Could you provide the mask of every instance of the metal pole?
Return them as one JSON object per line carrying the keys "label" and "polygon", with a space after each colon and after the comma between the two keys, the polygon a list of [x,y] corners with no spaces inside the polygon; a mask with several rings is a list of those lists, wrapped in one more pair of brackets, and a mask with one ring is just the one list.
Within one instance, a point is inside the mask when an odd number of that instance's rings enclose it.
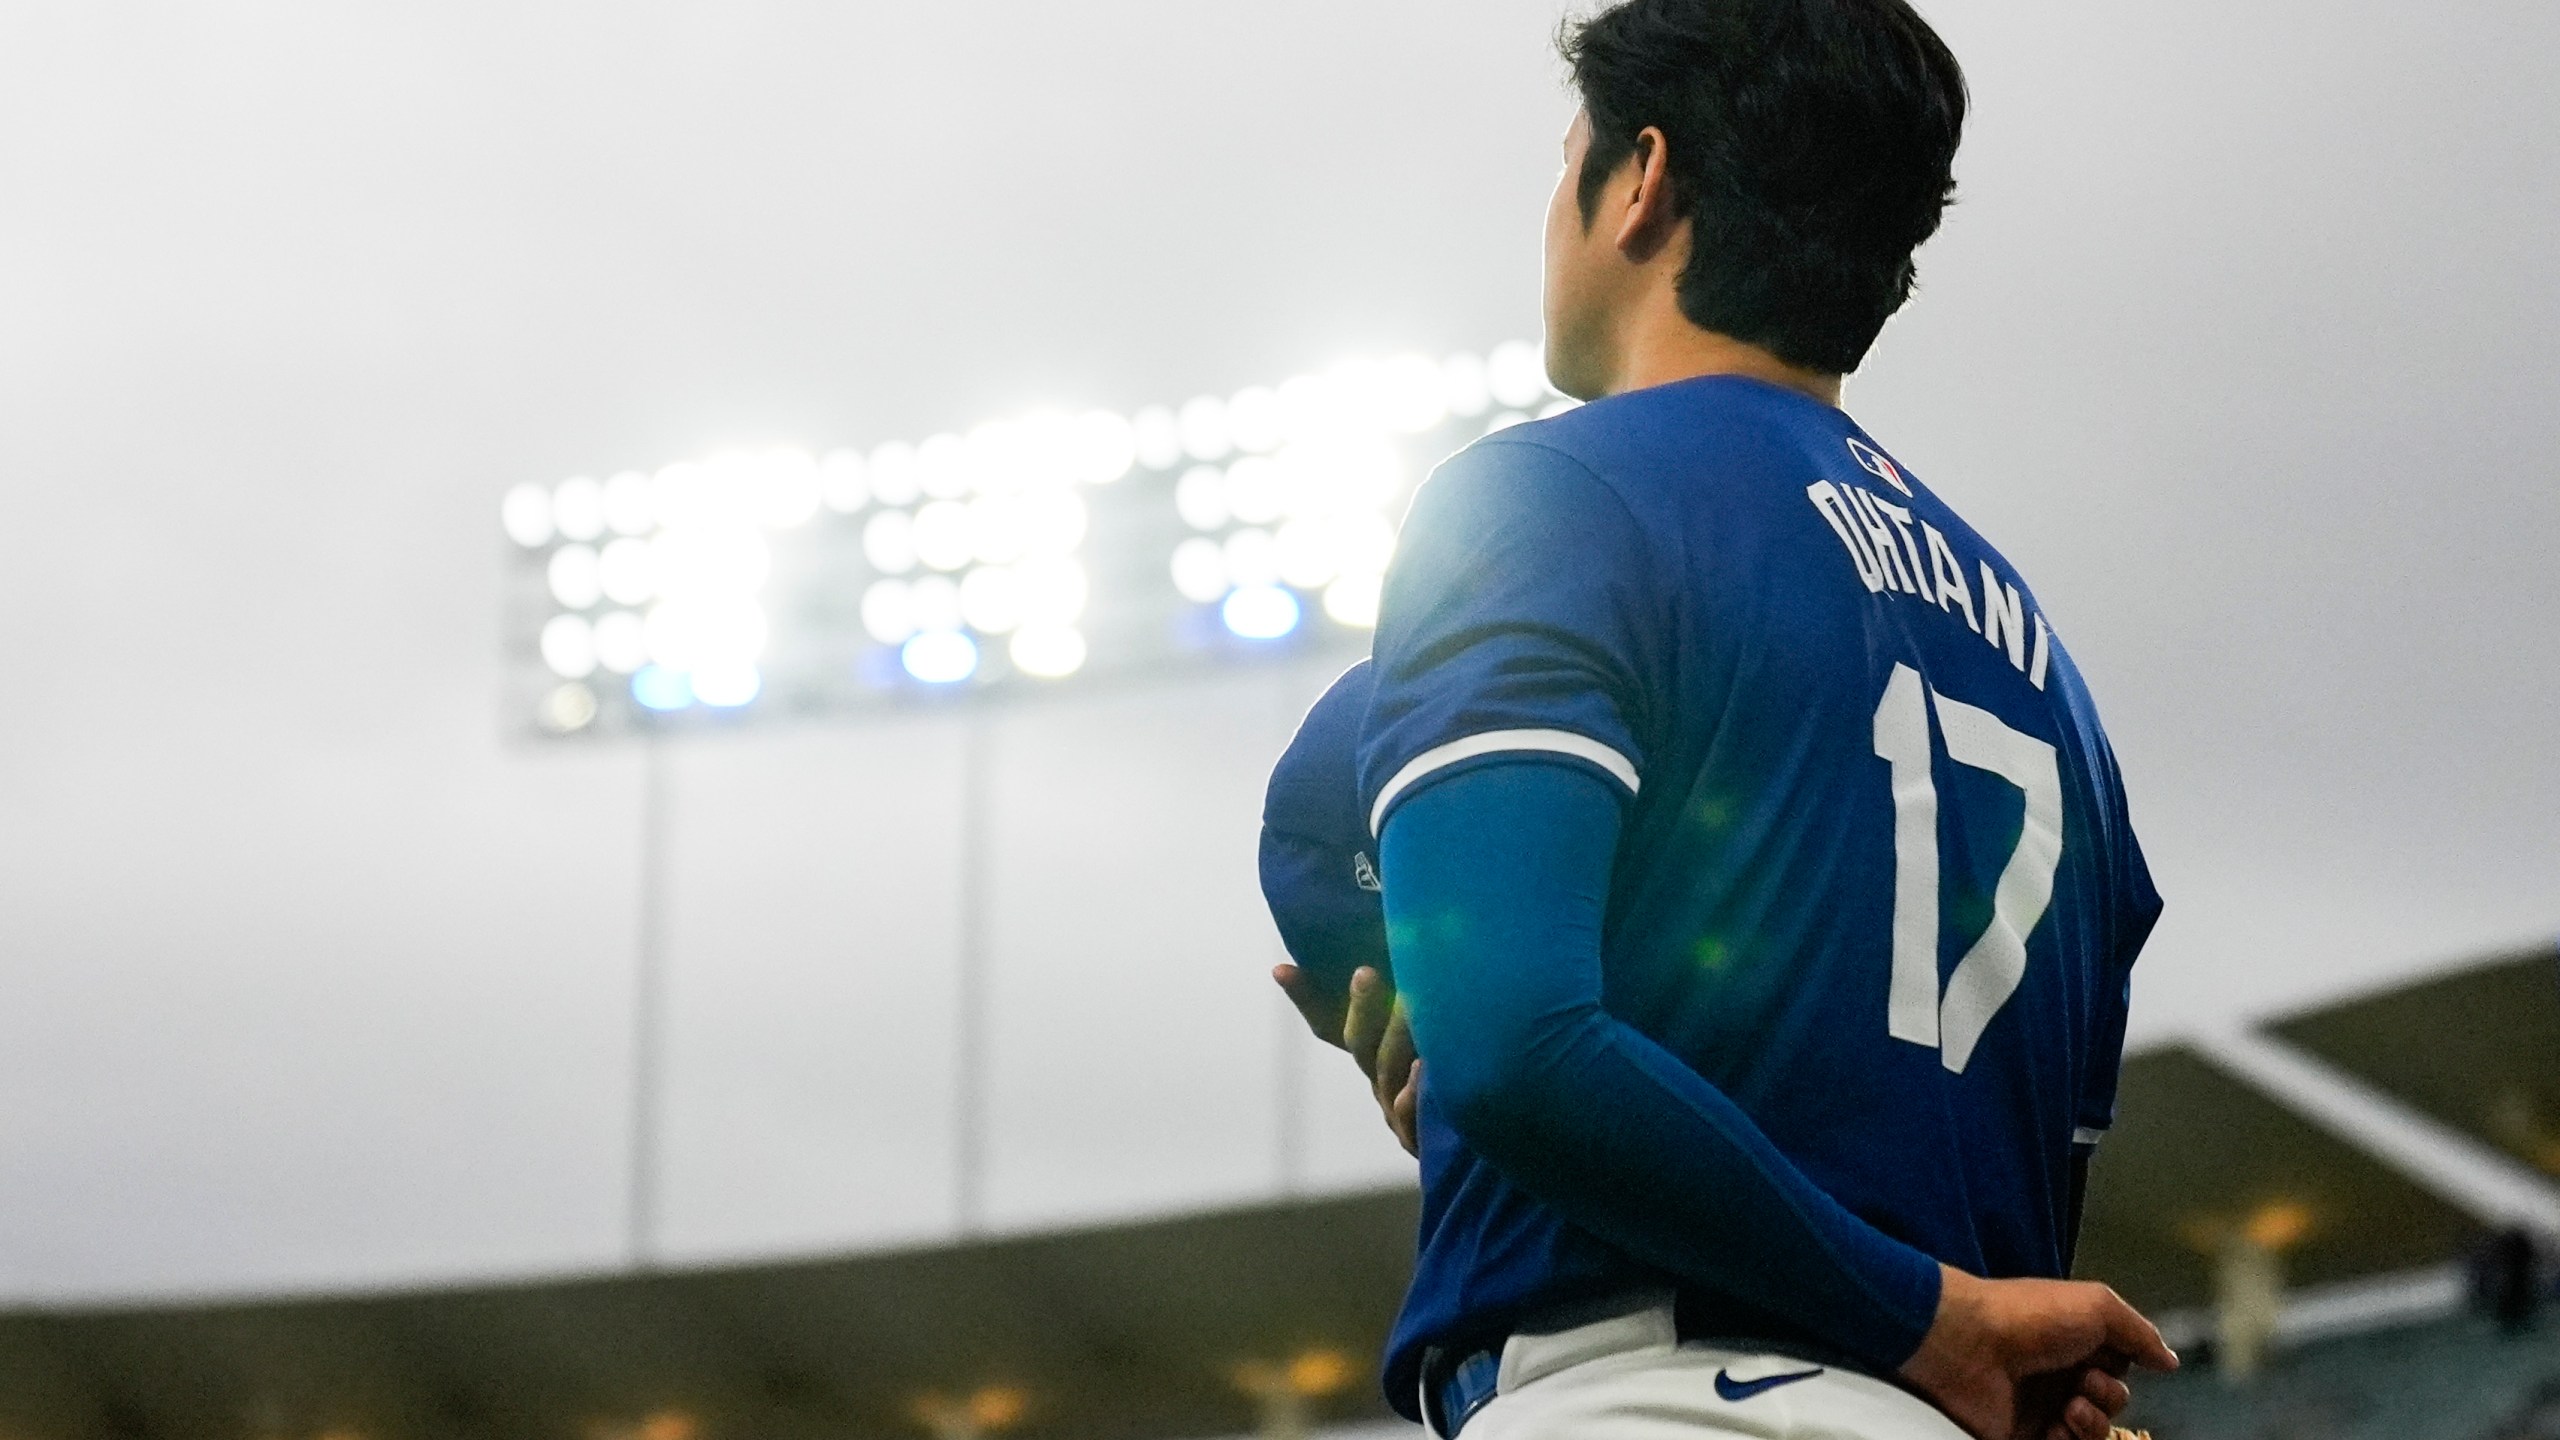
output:
{"label": "metal pole", "polygon": [[[1305,1189],[1305,1154],[1304,1047],[1309,1037],[1293,1005],[1284,1000],[1276,1007],[1278,1016],[1275,1088],[1276,1166],[1280,1193],[1285,1197],[1299,1196]],[[1284,947],[1274,947],[1281,960],[1289,959]]]}
{"label": "metal pole", "polygon": [[[1275,1082],[1275,1164],[1281,1196],[1294,1197],[1304,1193],[1306,1181],[1306,1029],[1293,1004],[1284,999],[1277,1007],[1278,1033]],[[1283,737],[1293,736],[1301,716],[1303,700],[1296,666],[1275,668],[1268,682]],[[1275,934],[1271,952],[1279,962],[1293,960]]]}
{"label": "metal pole", "polygon": [[986,1031],[989,789],[989,721],[974,707],[964,720],[960,848],[955,1054],[955,1207],[958,1232],[965,1236],[979,1233],[984,1229]]}
{"label": "metal pole", "polygon": [[634,1270],[650,1269],[657,1255],[661,1042],[665,960],[666,852],[666,764],[660,737],[652,732],[643,737],[640,842],[633,1001],[628,1190],[628,1262]]}

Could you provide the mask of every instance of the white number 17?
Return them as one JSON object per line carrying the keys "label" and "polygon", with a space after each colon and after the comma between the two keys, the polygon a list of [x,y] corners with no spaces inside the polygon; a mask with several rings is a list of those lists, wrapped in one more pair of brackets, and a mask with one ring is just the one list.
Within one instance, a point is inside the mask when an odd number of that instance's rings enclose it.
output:
{"label": "white number 17", "polygon": [[[1896,664],[1874,716],[1874,754],[1889,762],[1895,821],[1895,873],[1888,1031],[1896,1039],[1939,1049],[1944,1068],[1961,1075],[1991,1020],[2016,991],[2027,969],[2026,942],[2049,906],[2062,849],[2062,802],[2055,746],[2009,727],[1990,712],[1932,691],[1908,665]],[[1940,994],[1939,854],[1936,790],[1932,773],[1930,712],[1933,707],[1951,761],[1998,775],[2022,791],[2026,800],[2019,839],[1995,884],[1992,920],[1959,961]]]}

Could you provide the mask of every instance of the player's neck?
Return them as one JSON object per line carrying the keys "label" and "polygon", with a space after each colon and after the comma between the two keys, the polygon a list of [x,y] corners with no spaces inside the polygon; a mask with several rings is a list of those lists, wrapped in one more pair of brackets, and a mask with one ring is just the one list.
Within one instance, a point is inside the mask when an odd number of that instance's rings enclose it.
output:
{"label": "player's neck", "polygon": [[1639,305],[1621,331],[1616,375],[1604,393],[1615,394],[1708,375],[1740,375],[1795,390],[1834,408],[1841,404],[1843,376],[1791,365],[1764,348],[1696,326],[1671,303]]}

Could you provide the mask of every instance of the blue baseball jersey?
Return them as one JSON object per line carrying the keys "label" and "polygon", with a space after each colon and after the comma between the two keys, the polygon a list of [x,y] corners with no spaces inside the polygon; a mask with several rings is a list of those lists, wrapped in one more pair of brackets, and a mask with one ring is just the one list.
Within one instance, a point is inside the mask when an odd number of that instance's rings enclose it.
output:
{"label": "blue baseball jersey", "polygon": [[[1604,1005],[1733,1098],[1809,1179],[1882,1232],[1978,1275],[2061,1275],[2070,1243],[2071,1155],[2111,1121],[2131,965],[2159,910],[2094,704],[2051,624],[2012,565],[1848,416],[1805,395],[1750,379],[1718,375],[1628,393],[1486,437],[1442,466],[1416,496],[1385,591],[1358,764],[1359,802],[1372,835],[1415,793],[1473,767],[1530,759],[1587,767],[1625,800],[1602,946]],[[1388,1394],[1407,1404],[1425,1345],[1473,1346],[1573,1302],[1673,1283],[1563,1220],[1471,1153],[1434,1105],[1426,1073],[1421,1107],[1424,1216],[1416,1271],[1388,1358]],[[1683,1287],[1679,1306],[1691,1332],[1820,1345],[1737,1301]]]}

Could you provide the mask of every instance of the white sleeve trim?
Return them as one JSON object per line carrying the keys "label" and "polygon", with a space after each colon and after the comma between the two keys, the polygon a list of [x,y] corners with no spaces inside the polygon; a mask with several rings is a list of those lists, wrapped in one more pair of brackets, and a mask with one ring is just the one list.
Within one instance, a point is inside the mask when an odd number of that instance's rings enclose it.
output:
{"label": "white sleeve trim", "polygon": [[2078,1127],[2073,1131],[2072,1142],[2077,1145],[2095,1146],[2103,1140],[2107,1132],[2104,1128]]}
{"label": "white sleeve trim", "polygon": [[1639,775],[1635,765],[1617,750],[1577,733],[1551,729],[1517,729],[1482,732],[1434,747],[1411,760],[1385,784],[1374,803],[1370,819],[1373,836],[1378,833],[1391,803],[1402,793],[1441,768],[1488,754],[1507,752],[1542,752],[1572,756],[1599,766],[1634,794],[1639,790]]}

